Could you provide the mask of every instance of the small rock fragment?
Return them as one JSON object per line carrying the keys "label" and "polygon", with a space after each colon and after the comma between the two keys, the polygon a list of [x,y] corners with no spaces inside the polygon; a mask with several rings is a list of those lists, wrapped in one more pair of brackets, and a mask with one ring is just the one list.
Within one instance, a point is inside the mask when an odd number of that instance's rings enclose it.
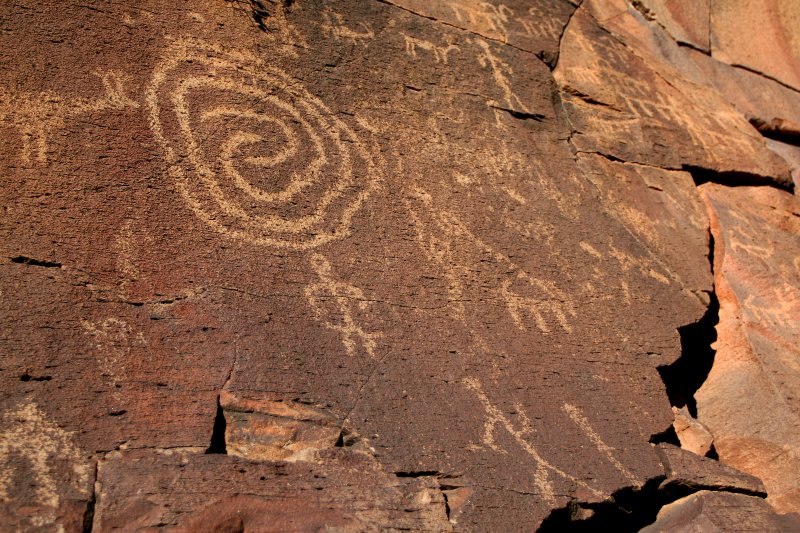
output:
{"label": "small rock fragment", "polygon": [[690,415],[688,411],[685,407],[681,408],[673,407],[674,419],[673,426],[680,442],[682,448],[701,456],[705,456],[710,450],[713,443],[713,437],[706,427],[696,419]]}

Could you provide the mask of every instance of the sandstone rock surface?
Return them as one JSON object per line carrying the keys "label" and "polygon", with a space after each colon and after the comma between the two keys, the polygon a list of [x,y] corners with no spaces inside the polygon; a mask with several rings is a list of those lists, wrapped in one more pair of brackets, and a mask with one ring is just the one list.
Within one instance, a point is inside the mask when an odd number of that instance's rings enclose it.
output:
{"label": "sandstone rock surface", "polygon": [[713,488],[762,494],[758,481],[661,444],[675,420],[663,371],[694,354],[680,330],[705,324],[718,296],[721,307],[717,361],[697,397],[698,419],[710,429],[721,461],[762,479],[770,498],[702,492],[665,510],[659,519],[734,524],[748,508],[760,525],[793,524],[771,510],[797,511],[797,369],[798,209],[791,188],[797,103],[789,51],[768,78],[727,36],[729,16],[707,2],[598,0],[482,1],[359,0],[68,2],[6,2],[0,9],[0,500],[0,530],[43,531],[503,531],[610,526],[619,517],[636,529],[655,520],[658,487]]}
{"label": "sandstone rock surface", "polygon": [[698,418],[713,432],[715,447],[722,461],[762,479],[769,495],[768,499],[780,512],[796,511],[800,505],[800,482],[795,474],[800,468],[797,446],[800,441],[800,374],[797,370],[800,341],[800,325],[797,320],[800,306],[800,205],[796,196],[770,188],[730,188],[708,183],[700,188],[708,205],[715,242],[714,266],[716,290],[720,303],[720,316],[714,365],[706,381],[697,393]]}
{"label": "sandstone rock surface", "polygon": [[661,510],[655,523],[641,530],[642,533],[671,532],[696,532],[705,531],[726,532],[749,531],[772,531],[776,532],[795,531],[800,527],[800,514],[779,515],[761,498],[739,494],[720,492],[700,491],[666,506]]}
{"label": "sandstone rock surface", "polygon": [[666,468],[666,478],[661,484],[660,489],[679,493],[682,492],[702,490],[711,490],[735,492],[764,497],[766,493],[764,486],[760,479],[729,467],[719,462],[696,454],[683,448],[668,444],[659,444],[658,449]]}

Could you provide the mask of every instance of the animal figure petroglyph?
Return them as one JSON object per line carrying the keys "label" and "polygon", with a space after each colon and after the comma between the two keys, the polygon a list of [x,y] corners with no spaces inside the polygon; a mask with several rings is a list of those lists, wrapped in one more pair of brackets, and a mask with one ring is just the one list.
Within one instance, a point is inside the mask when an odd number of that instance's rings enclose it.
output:
{"label": "animal figure petroglyph", "polygon": [[62,481],[71,485],[72,490],[88,496],[89,468],[73,440],[72,435],[48,420],[35,403],[26,403],[4,413],[2,417],[2,431],[0,435],[0,501],[10,501],[9,489],[15,480],[15,473],[11,460],[15,456],[24,460],[30,470],[30,479],[34,487],[34,500],[24,503],[44,507],[30,521],[34,527],[41,527],[53,523],[57,517],[57,510],[60,504],[59,483],[54,472],[54,465],[63,464],[72,472],[68,481]]}
{"label": "animal figure petroglyph", "polygon": [[[525,322],[525,315],[531,315],[538,329],[544,333],[549,333],[550,329],[545,318],[548,314],[554,316],[561,327],[567,332],[571,332],[572,330],[564,310],[564,302],[559,300],[541,299],[519,295],[511,289],[512,279],[504,280],[500,289],[500,293],[515,324],[521,331],[526,331]],[[545,285],[541,280],[526,280],[530,284],[536,283],[536,289],[551,293],[555,287]]]}
{"label": "animal figure petroglyph", "polygon": [[127,108],[138,108],[139,104],[127,96],[124,87],[125,76],[115,71],[95,71],[94,74],[100,78],[104,91],[102,96],[95,98],[80,97],[76,98],[65,98],[54,92],[48,91],[37,93],[16,93],[0,88],[0,122],[9,124],[20,132],[22,139],[22,148],[20,156],[24,163],[29,163],[33,160],[44,164],[47,160],[48,140],[53,131],[63,127],[66,121],[82,115],[109,110],[119,110]]}
{"label": "animal figure petroglyph", "polygon": [[340,40],[348,40],[355,44],[361,44],[365,45],[374,38],[374,32],[370,26],[363,22],[358,22],[362,29],[357,31],[345,26],[344,17],[327,6],[322,10],[323,22],[322,27],[324,35]]}
{"label": "animal figure petroglyph", "polygon": [[349,236],[351,219],[379,184],[378,169],[373,156],[354,131],[306,89],[299,80],[249,54],[232,51],[194,39],[178,39],[166,52],[162,61],[156,68],[146,95],[152,132],[162,145],[180,194],[197,217],[220,234],[252,244],[294,249],[308,249]]}
{"label": "animal figure petroglyph", "polygon": [[448,64],[448,56],[451,51],[459,49],[455,44],[449,44],[446,46],[437,45],[429,41],[403,34],[405,45],[405,50],[408,55],[414,58],[417,58],[417,48],[424,50],[433,54],[436,63]]}
{"label": "animal figure petroglyph", "polygon": [[[410,188],[410,194],[404,201],[417,234],[417,240],[426,256],[441,267],[448,285],[448,299],[456,310],[456,315],[462,322],[466,320],[465,307],[467,284],[464,280],[470,280],[474,273],[457,253],[459,247],[468,253],[485,254],[503,266],[501,286],[495,290],[495,296],[504,302],[516,326],[525,331],[524,320],[526,315],[531,316],[537,328],[543,333],[551,333],[546,317],[553,317],[557,325],[565,331],[570,332],[569,318],[577,316],[575,308],[567,294],[551,282],[543,280],[527,272],[506,255],[498,251],[469,230],[468,226],[454,214],[434,204],[432,196],[420,186]],[[518,285],[520,293],[511,289],[515,281]]]}
{"label": "animal figure petroglyph", "polygon": [[[556,74],[561,78],[568,78],[567,84],[582,93],[592,94],[605,89],[614,101],[605,102],[610,109],[616,109],[629,116],[633,124],[616,113],[606,118],[598,114],[593,120],[593,126],[622,138],[627,138],[631,135],[642,135],[636,121],[640,118],[646,118],[651,127],[660,124],[667,129],[682,128],[689,136],[692,143],[702,147],[707,157],[716,162],[728,156],[720,153],[720,146],[746,154],[752,154],[754,150],[753,141],[747,138],[751,129],[741,115],[723,105],[713,90],[699,86],[692,87],[692,101],[687,100],[678,86],[655,91],[652,84],[637,79],[629,74],[631,62],[639,60],[622,53],[622,46],[605,39],[591,40],[584,35],[577,33],[572,36],[575,45],[596,61],[584,61],[586,66],[571,66],[568,73]],[[708,113],[706,109],[714,109],[715,113]],[[744,135],[729,135],[733,131]]]}
{"label": "animal figure petroglyph", "polygon": [[544,459],[529,439],[536,433],[527,415],[520,405],[515,405],[518,421],[516,425],[498,409],[489,399],[483,390],[481,382],[474,378],[466,378],[462,381],[466,387],[476,395],[486,414],[486,421],[484,427],[483,444],[493,450],[502,453],[508,453],[495,442],[494,433],[498,426],[508,432],[514,440],[535,462],[534,483],[543,499],[550,505],[555,504],[555,495],[553,485],[550,479],[551,474],[561,477],[598,496],[604,497],[603,493],[562,470]]}
{"label": "animal figure petroglyph", "polygon": [[499,39],[503,42],[507,41],[507,25],[514,17],[514,12],[504,4],[494,4],[486,1],[466,0],[454,1],[448,0],[447,5],[453,13],[459,23],[478,33],[485,33],[487,37]]}
{"label": "animal figure petroglyph", "polygon": [[[305,296],[314,311],[316,319],[322,322],[327,328],[337,331],[341,336],[346,352],[349,356],[355,356],[359,343],[371,358],[376,359],[377,340],[381,337],[382,333],[367,332],[358,323],[354,317],[355,313],[363,313],[367,310],[369,303],[361,289],[345,282],[335,279],[330,263],[323,255],[314,253],[311,257],[311,264],[320,281],[307,286],[305,290]],[[329,303],[335,304],[332,308]]]}

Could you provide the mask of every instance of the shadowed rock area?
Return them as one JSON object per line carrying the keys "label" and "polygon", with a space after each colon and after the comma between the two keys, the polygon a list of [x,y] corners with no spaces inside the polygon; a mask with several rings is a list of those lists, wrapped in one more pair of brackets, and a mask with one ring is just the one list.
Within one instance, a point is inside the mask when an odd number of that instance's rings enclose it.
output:
{"label": "shadowed rock area", "polygon": [[[736,530],[743,522],[765,531],[790,530],[799,523],[797,296],[800,292],[800,208],[793,190],[800,164],[796,8],[787,0],[725,5],[689,1],[252,0],[90,2],[10,1],[0,7],[0,324],[0,531],[639,531]],[[742,44],[732,37],[747,20],[765,21],[757,40]]]}

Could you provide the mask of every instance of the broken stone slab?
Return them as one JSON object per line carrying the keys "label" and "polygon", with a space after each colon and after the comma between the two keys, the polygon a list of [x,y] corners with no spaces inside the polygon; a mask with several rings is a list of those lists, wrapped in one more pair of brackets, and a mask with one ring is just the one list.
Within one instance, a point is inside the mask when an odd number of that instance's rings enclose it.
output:
{"label": "broken stone slab", "polygon": [[318,408],[290,401],[276,401],[268,396],[241,398],[223,389],[220,398],[220,405],[225,421],[225,449],[228,454],[254,460],[314,461],[318,451],[335,447],[342,436],[342,429],[334,416]]}
{"label": "broken stone slab", "polygon": [[685,449],[666,443],[656,445],[665,467],[666,477],[658,489],[671,493],[675,493],[702,490],[714,490],[743,493],[755,496],[766,497],[767,493],[761,480],[756,477],[737,470],[715,460],[704,457]]}
{"label": "broken stone slab", "polygon": [[[752,2],[745,0],[735,0],[722,2],[712,2],[710,13],[711,47],[712,57],[720,61],[733,65],[739,65],[753,71],[761,73],[795,89],[800,91],[800,43],[796,35],[796,22],[800,12],[800,5],[792,0],[769,0],[762,2]],[[742,39],[745,34],[748,38]]]}
{"label": "broken stone slab", "polygon": [[682,448],[700,456],[706,456],[712,448],[713,442],[713,437],[707,428],[689,413],[686,407],[678,408],[673,406],[674,420],[673,427],[677,435]]}
{"label": "broken stone slab", "polygon": [[179,450],[145,450],[114,452],[99,464],[94,523],[95,530],[104,531],[120,528],[127,530],[148,529],[185,531],[238,529],[261,531],[315,531],[324,527],[345,531],[367,531],[404,529],[434,531],[451,531],[444,498],[434,477],[401,478],[385,473],[374,458],[362,453],[340,448],[323,453],[318,463],[255,462],[227,455],[186,453]]}
{"label": "broken stone slab", "polygon": [[780,513],[800,511],[800,482],[796,474],[800,469],[798,446],[800,442],[800,373],[797,368],[800,342],[800,263],[797,252],[800,248],[800,201],[790,193],[766,187],[727,187],[707,183],[700,188],[708,208],[714,240],[714,267],[716,290],[720,305],[715,360],[707,379],[696,393],[698,420],[708,427],[714,437],[714,446],[722,462],[762,479],[769,495],[768,500]]}
{"label": "broken stone slab", "polygon": [[800,515],[794,513],[788,514],[778,514],[763,498],[727,492],[700,491],[662,507],[655,522],[639,531],[643,533],[686,533],[698,531],[733,532],[749,531],[772,532],[784,532],[800,530]]}
{"label": "broken stone slab", "polygon": [[570,139],[579,152],[597,152],[620,160],[678,170],[688,167],[698,167],[722,173],[743,174],[786,185],[791,181],[786,163],[766,148],[763,138],[743,116],[715,90],[703,84],[693,82],[667,61],[655,61],[652,53],[634,51],[617,35],[623,32],[610,33],[603,25],[609,24],[643,40],[648,40],[655,29],[641,14],[626,3],[615,0],[586,0],[575,13],[564,33],[561,48],[562,57],[553,73],[560,87],[564,109],[574,131]]}

